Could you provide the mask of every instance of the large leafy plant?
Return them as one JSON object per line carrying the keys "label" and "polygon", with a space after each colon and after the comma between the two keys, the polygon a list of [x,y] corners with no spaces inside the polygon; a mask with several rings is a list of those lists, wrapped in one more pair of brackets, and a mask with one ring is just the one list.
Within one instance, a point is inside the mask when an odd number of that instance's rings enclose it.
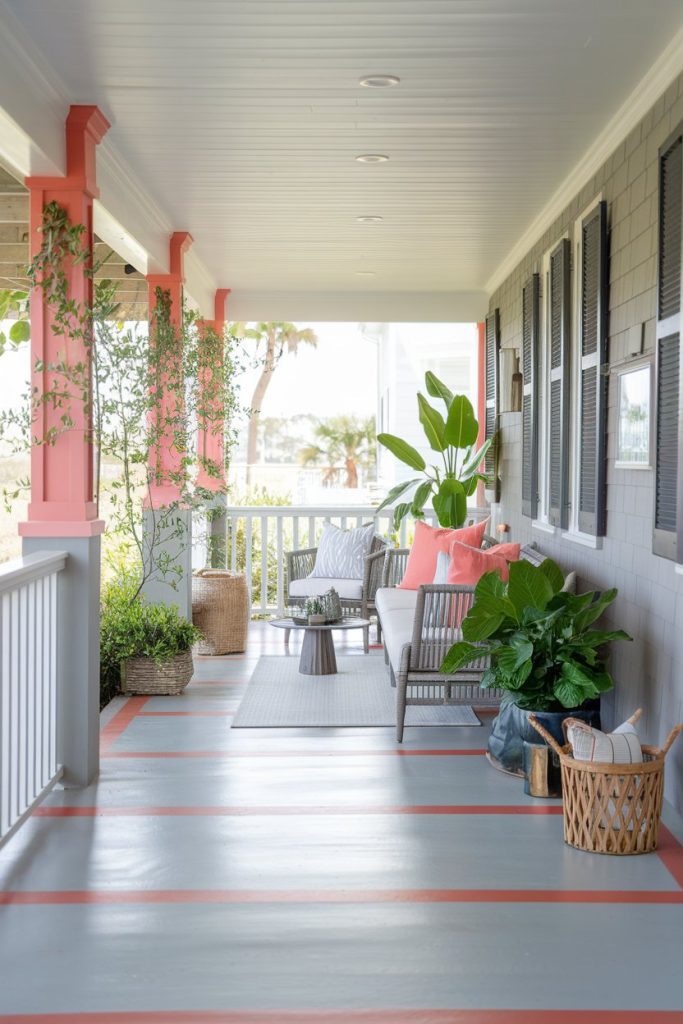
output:
{"label": "large leafy plant", "polygon": [[503,582],[497,572],[486,573],[476,586],[474,603],[462,625],[463,640],[452,646],[441,668],[441,672],[450,673],[483,656],[490,656],[490,668],[483,673],[481,687],[497,687],[511,692],[518,706],[526,710],[553,711],[576,707],[612,688],[613,680],[606,668],[604,649],[612,640],[633,639],[622,630],[603,630],[591,628],[616,597],[617,589],[575,595],[563,591],[563,573],[552,560],[546,559],[539,567],[523,561],[510,563],[508,584]]}
{"label": "large leafy plant", "polygon": [[394,509],[394,529],[408,515],[423,519],[425,503],[430,499],[441,527],[458,527],[464,523],[467,512],[467,497],[473,494],[479,480],[487,480],[478,470],[492,441],[487,441],[477,450],[479,427],[471,402],[463,395],[455,395],[429,370],[425,376],[425,385],[428,395],[441,401],[445,407],[444,416],[419,391],[417,397],[419,418],[431,449],[440,455],[443,465],[428,465],[422,455],[406,441],[392,434],[380,433],[376,439],[402,462],[423,475],[400,483],[390,491],[377,511],[392,504],[399,498],[413,491],[411,500],[399,502]]}
{"label": "large leafy plant", "polygon": [[121,663],[130,657],[151,657],[160,665],[179,654],[189,651],[201,636],[200,630],[180,615],[177,607],[149,603],[139,596],[139,585],[135,573],[123,571],[120,578],[105,585],[102,590],[100,628],[100,664],[101,700],[104,704],[119,692]]}

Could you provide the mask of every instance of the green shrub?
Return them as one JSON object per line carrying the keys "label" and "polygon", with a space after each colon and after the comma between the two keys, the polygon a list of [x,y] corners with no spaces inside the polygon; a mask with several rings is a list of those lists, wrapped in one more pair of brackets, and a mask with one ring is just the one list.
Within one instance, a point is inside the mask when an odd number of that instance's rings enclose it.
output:
{"label": "green shrub", "polygon": [[148,603],[137,594],[138,582],[134,576],[126,575],[104,585],[101,598],[100,647],[100,674],[101,704],[105,704],[120,690],[121,662],[130,657],[151,657],[159,664],[189,650],[201,635],[198,629],[180,615],[177,607]]}

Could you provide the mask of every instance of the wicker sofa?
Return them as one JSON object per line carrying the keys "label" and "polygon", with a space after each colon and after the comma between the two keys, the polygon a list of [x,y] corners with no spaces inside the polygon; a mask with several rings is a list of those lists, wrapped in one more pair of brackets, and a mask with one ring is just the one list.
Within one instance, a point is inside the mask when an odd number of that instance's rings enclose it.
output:
{"label": "wicker sofa", "polygon": [[[387,541],[375,535],[364,565],[364,574],[362,579],[321,578],[309,576],[314,567],[317,551],[316,547],[286,552],[285,595],[285,604],[289,607],[304,604],[307,598],[321,595],[333,587],[338,593],[345,613],[354,613],[367,620],[376,613],[375,596],[377,590],[382,585],[385,555],[388,549]],[[369,648],[369,626],[363,629],[364,649],[367,654]],[[285,644],[289,641],[289,630],[285,630]],[[378,641],[380,637],[380,627],[378,618]]]}
{"label": "wicker sofa", "polygon": [[[382,584],[375,596],[378,617],[384,635],[385,659],[389,667],[392,685],[397,686],[397,707],[396,734],[398,742],[403,740],[406,705],[475,704],[479,706],[498,706],[502,692],[495,688],[481,689],[480,684],[481,677],[488,664],[487,659],[483,658],[449,675],[440,674],[439,669],[449,648],[462,636],[456,624],[462,621],[474,601],[474,587],[443,584],[422,585],[417,591],[399,589],[398,585],[404,574],[410,549],[388,549],[385,557]],[[535,564],[540,564],[545,557],[532,545],[522,547],[520,557]],[[483,546],[490,546],[496,542],[487,537]]]}

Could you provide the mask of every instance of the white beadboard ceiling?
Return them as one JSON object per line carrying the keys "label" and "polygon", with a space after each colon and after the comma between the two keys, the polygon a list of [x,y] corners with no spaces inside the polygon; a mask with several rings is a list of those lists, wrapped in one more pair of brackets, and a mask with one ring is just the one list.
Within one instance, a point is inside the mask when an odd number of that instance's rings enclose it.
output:
{"label": "white beadboard ceiling", "polygon": [[[525,230],[683,24],[682,0],[349,0],[5,0],[74,103],[98,103],[113,124],[108,140],[175,229],[192,232],[196,253],[215,280],[239,293],[442,292],[482,290]],[[359,77],[374,73],[398,75],[401,85],[390,89],[360,88]],[[353,158],[367,152],[388,154],[387,164],[360,164]],[[361,215],[382,216],[381,224],[359,224]]]}

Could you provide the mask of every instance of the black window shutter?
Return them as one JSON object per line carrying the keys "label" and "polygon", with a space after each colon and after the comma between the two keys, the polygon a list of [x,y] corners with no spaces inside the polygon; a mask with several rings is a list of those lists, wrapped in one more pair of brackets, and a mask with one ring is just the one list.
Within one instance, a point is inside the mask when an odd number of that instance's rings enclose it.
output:
{"label": "black window shutter", "polygon": [[537,516],[538,500],[538,397],[539,375],[539,275],[534,273],[524,286],[522,293],[522,363],[523,385],[522,416],[522,511],[523,515],[533,518]]}
{"label": "black window shutter", "polygon": [[661,148],[659,155],[659,214],[657,339],[656,354],[656,465],[653,552],[675,560],[683,555],[683,525],[677,511],[683,508],[683,479],[678,469],[681,428],[680,348],[681,328],[683,181],[683,133],[680,126]]}
{"label": "black window shutter", "polygon": [[[498,411],[498,370],[500,343],[499,309],[497,308],[485,318],[485,440],[494,437],[496,431]],[[492,445],[486,455],[484,471],[489,478],[490,482],[488,486],[495,487],[495,445]]]}
{"label": "black window shutter", "polygon": [[579,410],[579,437],[578,526],[580,531],[597,536],[605,534],[606,506],[606,436],[608,337],[608,253],[607,204],[603,201],[582,221],[581,238],[581,274]]}
{"label": "black window shutter", "polygon": [[571,302],[570,281],[570,241],[564,238],[550,255],[549,290],[549,358],[550,362],[549,457],[548,461],[549,483],[549,520],[552,525],[567,529],[569,524],[569,434],[571,359],[571,340],[570,317]]}

